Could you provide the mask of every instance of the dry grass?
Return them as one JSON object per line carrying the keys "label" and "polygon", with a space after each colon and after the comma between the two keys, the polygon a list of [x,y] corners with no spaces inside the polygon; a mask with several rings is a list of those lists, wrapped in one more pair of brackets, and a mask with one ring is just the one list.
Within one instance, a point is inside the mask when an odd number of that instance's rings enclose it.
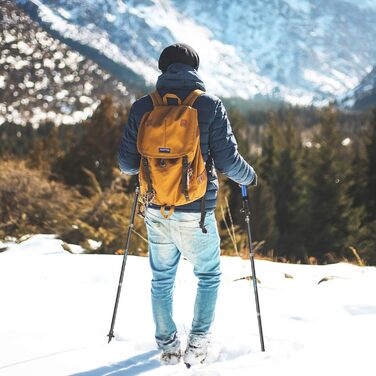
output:
{"label": "dry grass", "polygon": [[364,267],[366,265],[364,261],[365,260],[362,260],[357,251],[354,247],[350,246],[349,249],[351,250],[355,257],[359,266]]}
{"label": "dry grass", "polygon": [[[237,243],[236,232],[231,213],[229,206],[227,197],[225,197],[226,208],[226,212],[222,205],[220,205],[222,215],[222,219],[224,223],[232,244],[233,245],[236,256],[239,256],[239,253]],[[228,215],[230,222],[230,226],[227,222],[226,217],[226,213]]]}
{"label": "dry grass", "polygon": [[48,178],[43,172],[27,168],[23,161],[13,160],[0,160],[1,177],[0,182],[0,237],[11,236],[20,236],[29,233],[59,233],[68,226],[72,225],[77,215],[82,212],[86,202],[74,189],[66,187],[62,184],[51,181]]}

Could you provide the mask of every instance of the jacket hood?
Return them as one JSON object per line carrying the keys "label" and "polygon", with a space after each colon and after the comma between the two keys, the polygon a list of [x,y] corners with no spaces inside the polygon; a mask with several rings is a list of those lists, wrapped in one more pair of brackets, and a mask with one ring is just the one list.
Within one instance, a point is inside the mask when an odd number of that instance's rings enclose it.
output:
{"label": "jacket hood", "polygon": [[170,88],[177,89],[199,89],[205,91],[205,86],[203,82],[199,76],[196,70],[191,66],[186,64],[180,63],[174,63],[169,65],[167,71],[159,76],[157,81],[156,88],[159,89],[165,88],[170,89]]}

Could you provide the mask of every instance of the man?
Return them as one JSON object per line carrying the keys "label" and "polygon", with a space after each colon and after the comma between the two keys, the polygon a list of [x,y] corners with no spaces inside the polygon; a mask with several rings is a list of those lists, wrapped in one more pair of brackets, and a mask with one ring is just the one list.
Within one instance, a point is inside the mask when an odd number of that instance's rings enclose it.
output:
{"label": "man", "polygon": [[[146,208],[145,217],[149,243],[149,256],[152,273],[152,310],[156,327],[155,336],[158,347],[162,350],[161,361],[166,364],[178,363],[182,355],[176,326],[172,314],[174,281],[179,260],[182,254],[192,263],[198,282],[193,321],[186,348],[183,355],[184,361],[189,368],[193,364],[201,363],[206,359],[210,338],[210,329],[213,322],[218,289],[220,282],[220,241],[214,214],[218,187],[217,170],[241,185],[255,184],[256,178],[254,170],[238,153],[237,146],[225,109],[220,99],[212,95],[204,93],[197,98],[192,106],[197,110],[200,135],[200,145],[203,158],[206,163],[208,181],[205,197],[205,231],[198,225],[201,215],[201,199],[175,208],[172,215],[166,218],[161,214],[158,206],[152,203]],[[156,87],[161,97],[168,93],[176,94],[183,102],[194,89],[205,91],[205,87],[197,72],[199,65],[199,56],[190,46],[183,44],[174,44],[164,49],[159,58],[159,68],[162,72],[158,79]],[[150,96],[144,96],[133,103],[120,147],[119,156],[119,164],[122,172],[133,175],[139,173],[140,163],[140,155],[137,148],[137,136],[141,120],[145,114],[153,110],[153,103]]]}

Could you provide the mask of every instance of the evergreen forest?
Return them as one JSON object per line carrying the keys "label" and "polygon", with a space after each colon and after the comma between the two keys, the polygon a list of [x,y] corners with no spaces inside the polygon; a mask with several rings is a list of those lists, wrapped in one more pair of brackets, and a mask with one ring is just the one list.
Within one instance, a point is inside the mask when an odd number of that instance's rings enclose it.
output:
{"label": "evergreen forest", "polygon": [[[344,112],[330,105],[326,108],[281,106],[269,110],[252,108],[239,110],[228,104],[228,112],[241,155],[257,170],[258,186],[249,190],[252,234],[256,254],[260,257],[283,262],[310,263],[322,264],[345,261],[376,266],[376,110],[366,113]],[[41,124],[37,127],[5,123],[0,128],[0,239],[19,239],[34,233],[54,233],[65,241],[69,250],[69,243],[81,244],[90,253],[122,253],[134,195],[135,179],[120,173],[117,158],[118,149],[130,105],[120,105],[110,96],[105,96],[90,119],[78,124],[56,126],[51,122]],[[240,187],[235,183],[220,175],[220,188],[216,215],[220,229],[222,254],[248,257]],[[137,216],[130,254],[147,255],[147,236],[142,218]]]}

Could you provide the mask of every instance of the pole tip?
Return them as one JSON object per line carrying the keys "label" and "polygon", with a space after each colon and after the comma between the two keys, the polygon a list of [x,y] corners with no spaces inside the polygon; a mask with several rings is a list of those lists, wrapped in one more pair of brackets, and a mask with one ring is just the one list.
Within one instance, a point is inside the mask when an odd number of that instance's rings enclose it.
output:
{"label": "pole tip", "polygon": [[109,344],[111,341],[113,337],[114,339],[114,337],[113,333],[109,333],[107,336],[109,337],[108,342]]}

